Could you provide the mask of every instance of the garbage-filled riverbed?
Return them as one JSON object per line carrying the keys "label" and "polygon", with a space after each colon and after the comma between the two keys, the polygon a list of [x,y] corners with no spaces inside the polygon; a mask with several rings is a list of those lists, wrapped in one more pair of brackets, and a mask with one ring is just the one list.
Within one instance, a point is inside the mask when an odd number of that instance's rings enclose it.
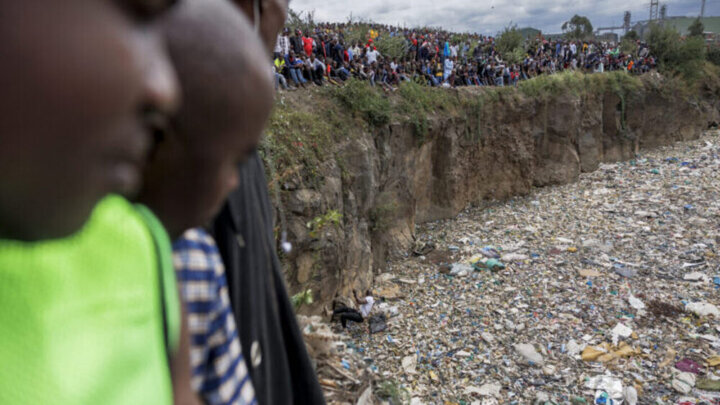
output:
{"label": "garbage-filled riverbed", "polygon": [[349,374],[363,368],[376,375],[376,395],[385,401],[440,404],[720,404],[720,181],[720,136],[715,130],[697,140],[643,153],[632,161],[602,165],[596,172],[583,174],[577,183],[535,190],[528,196],[469,209],[453,219],[424,224],[416,229],[417,244],[405,259],[390,263],[386,274],[376,275],[374,314],[386,314],[386,329],[370,335],[366,323],[352,325],[344,336],[345,356],[364,359],[351,367],[338,358]]}

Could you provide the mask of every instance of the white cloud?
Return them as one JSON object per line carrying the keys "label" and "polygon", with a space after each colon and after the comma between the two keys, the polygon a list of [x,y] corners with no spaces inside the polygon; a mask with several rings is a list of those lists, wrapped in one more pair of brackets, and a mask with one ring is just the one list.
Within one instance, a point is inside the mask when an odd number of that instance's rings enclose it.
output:
{"label": "white cloud", "polygon": [[[560,32],[562,23],[575,14],[585,15],[589,17],[595,27],[621,25],[624,11],[628,10],[632,12],[634,21],[648,19],[650,0],[607,0],[603,1],[589,0],[516,0],[512,1],[496,0],[374,0],[348,1],[312,0],[292,0],[290,6],[293,10],[306,12],[314,10],[316,21],[346,21],[351,14],[354,19],[368,19],[380,23],[410,26],[440,26],[451,31],[468,31],[489,34],[495,34],[511,22],[521,27],[530,26],[541,29],[547,33]],[[661,4],[668,4],[668,15],[690,16],[699,14],[701,0],[661,0]],[[706,15],[720,15],[720,1],[709,0],[706,6]]]}

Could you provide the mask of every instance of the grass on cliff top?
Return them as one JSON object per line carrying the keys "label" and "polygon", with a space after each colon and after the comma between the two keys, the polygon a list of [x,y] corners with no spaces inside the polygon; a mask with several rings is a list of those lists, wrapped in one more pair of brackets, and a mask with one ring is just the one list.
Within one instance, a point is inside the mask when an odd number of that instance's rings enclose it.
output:
{"label": "grass on cliff top", "polygon": [[[259,152],[268,166],[272,181],[281,183],[290,178],[300,178],[314,184],[319,178],[319,164],[332,157],[335,144],[342,134],[347,134],[351,129],[343,119],[342,109],[334,106],[323,99],[307,93],[296,99],[278,98],[268,124],[265,135],[259,147]],[[326,107],[333,110],[322,113]]]}
{"label": "grass on cliff top", "polygon": [[704,78],[699,85],[690,85],[681,79],[673,76],[659,77],[655,75],[633,76],[623,72],[607,72],[603,74],[585,74],[574,72],[565,72],[548,76],[541,76],[519,83],[518,87],[493,87],[446,89],[433,88],[413,83],[403,83],[395,93],[386,93],[379,87],[373,87],[366,81],[350,80],[342,87],[327,86],[281,95],[270,120],[268,130],[260,149],[265,157],[270,157],[273,165],[281,171],[280,178],[300,172],[305,179],[314,177],[319,164],[334,155],[338,144],[361,133],[373,133],[391,123],[411,125],[419,145],[425,141],[433,119],[471,116],[478,120],[477,134],[473,134],[473,139],[479,139],[483,122],[493,115],[493,108],[507,103],[516,104],[524,99],[549,101],[557,97],[583,97],[594,94],[613,93],[620,98],[624,107],[628,99],[645,91],[653,91],[667,98],[687,98],[698,96],[702,92],[720,95],[720,68],[707,63],[704,68]]}
{"label": "grass on cliff top", "polygon": [[356,117],[361,118],[372,126],[381,126],[389,123],[391,118],[390,101],[379,90],[371,87],[367,82],[351,79],[343,87],[327,87],[329,94],[333,96],[349,111]]}
{"label": "grass on cliff top", "polygon": [[585,74],[577,72],[564,72],[548,76],[544,75],[518,83],[518,90],[527,97],[545,100],[565,94],[581,97],[590,94],[604,93],[609,91],[623,97],[644,88],[642,81],[639,77],[630,75],[624,72],[614,71],[601,74]]}

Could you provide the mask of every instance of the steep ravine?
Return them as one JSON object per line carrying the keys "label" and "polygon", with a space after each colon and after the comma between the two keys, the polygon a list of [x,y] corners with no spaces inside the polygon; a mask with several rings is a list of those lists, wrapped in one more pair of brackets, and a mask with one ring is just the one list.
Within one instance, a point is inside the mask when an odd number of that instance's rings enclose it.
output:
{"label": "steep ravine", "polygon": [[[526,194],[533,188],[575,182],[580,173],[594,171],[601,163],[632,159],[640,150],[697,138],[703,130],[720,121],[720,106],[717,89],[708,89],[693,97],[673,97],[664,86],[662,79],[643,81],[643,87],[624,98],[609,90],[579,94],[567,92],[547,97],[502,97],[494,103],[453,115],[431,114],[425,136],[419,142],[415,127],[406,120],[392,119],[389,124],[367,130],[332,145],[333,152],[313,170],[318,174],[311,187],[301,181],[284,181],[280,194],[293,252],[284,258],[288,285],[292,293],[312,289],[316,303],[301,309],[305,313],[318,312],[337,295],[351,296],[351,289],[364,289],[372,285],[373,278],[393,255],[407,254],[414,244],[413,235],[415,224],[454,216],[469,205]],[[298,95],[305,104],[313,102],[313,94]],[[457,91],[459,97],[468,97],[469,89]],[[340,222],[332,223],[333,214]]]}

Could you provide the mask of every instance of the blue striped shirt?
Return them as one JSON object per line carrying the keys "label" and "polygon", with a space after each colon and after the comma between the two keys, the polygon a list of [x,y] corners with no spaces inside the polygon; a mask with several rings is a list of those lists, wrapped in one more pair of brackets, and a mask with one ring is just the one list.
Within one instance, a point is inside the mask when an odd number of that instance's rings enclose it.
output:
{"label": "blue striped shirt", "polygon": [[224,266],[216,245],[211,236],[201,229],[193,229],[188,231],[173,244],[173,258],[182,297],[187,309],[188,323],[191,341],[192,387],[208,405],[256,405],[255,394],[243,356],[228,293]]}

